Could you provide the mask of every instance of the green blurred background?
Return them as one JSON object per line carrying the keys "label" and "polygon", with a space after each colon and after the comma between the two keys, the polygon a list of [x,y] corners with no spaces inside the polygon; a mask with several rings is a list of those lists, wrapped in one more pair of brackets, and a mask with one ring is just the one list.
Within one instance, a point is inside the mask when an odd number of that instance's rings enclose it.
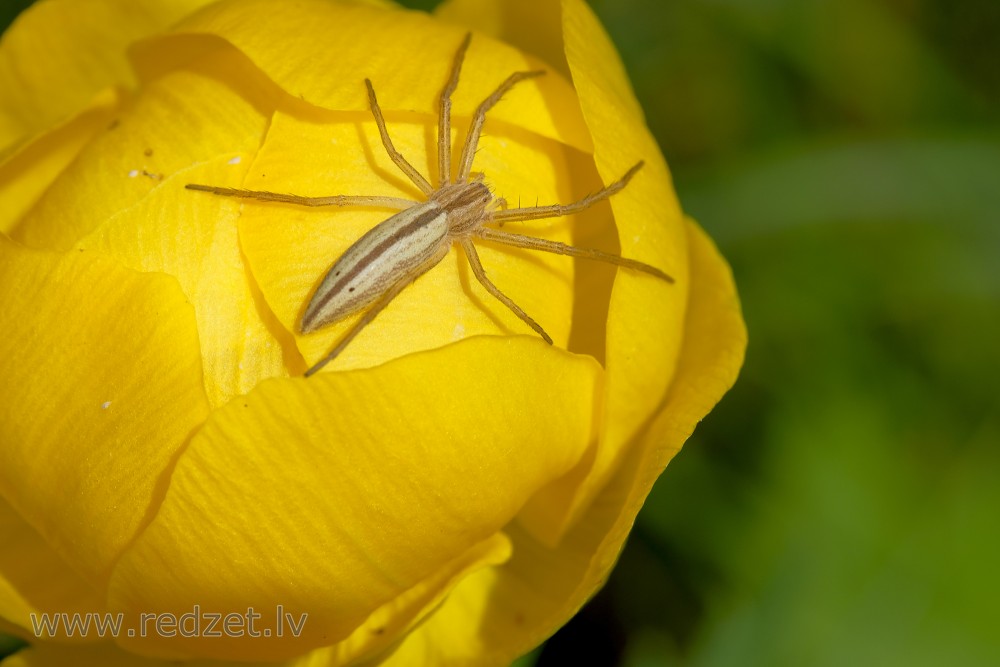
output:
{"label": "green blurred background", "polygon": [[[984,0],[590,0],[621,52],[650,125],[671,165],[682,204],[709,231],[733,266],[750,333],[747,361],[737,385],[701,426],[655,487],[607,586],[571,623],[520,665],[544,667],[569,664],[645,666],[1000,665],[1000,149],[1000,1]],[[0,12],[11,16],[28,2],[0,0]],[[437,2],[413,0],[402,4],[428,9]]]}

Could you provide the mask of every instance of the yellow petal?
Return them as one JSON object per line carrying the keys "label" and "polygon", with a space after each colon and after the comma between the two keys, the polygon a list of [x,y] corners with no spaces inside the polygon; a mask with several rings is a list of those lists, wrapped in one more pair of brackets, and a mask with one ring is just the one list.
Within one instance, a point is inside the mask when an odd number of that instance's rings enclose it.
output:
{"label": "yellow petal", "polygon": [[122,103],[121,97],[115,89],[108,89],[94,99],[93,104],[66,122],[50,131],[39,135],[35,140],[24,143],[0,162],[0,232],[9,234],[15,225],[94,135],[108,126],[114,114],[118,112]]}
{"label": "yellow petal", "polygon": [[[141,656],[107,641],[82,645],[69,645],[47,642],[31,645],[0,661],[0,667],[177,667],[181,664],[185,667],[245,667],[254,662],[222,660],[165,660]],[[335,667],[330,650],[321,649],[298,659],[278,662],[256,662],[273,667]]]}
{"label": "yellow petal", "polygon": [[[256,664],[242,661],[195,660],[191,661],[163,660],[141,656],[126,650],[106,640],[104,643],[81,645],[66,645],[51,643],[42,643],[27,647],[0,662],[0,667],[175,667],[182,665],[186,667],[245,667],[249,664]],[[255,663],[268,665],[272,667],[332,667],[329,651],[319,650],[300,659],[279,662]]]}
{"label": "yellow petal", "polygon": [[110,605],[134,618],[141,611],[189,612],[195,603],[202,609],[229,613],[237,602],[268,616],[281,603],[289,613],[310,613],[301,638],[146,638],[141,650],[233,657],[278,659],[347,638],[377,609],[428,581],[453,582],[447,571],[462,567],[462,555],[500,531],[535,490],[571,468],[592,439],[592,413],[601,370],[592,361],[555,351],[537,339],[472,338],[439,351],[405,357],[374,369],[265,381],[245,397],[216,410],[179,459],[166,498],[153,521],[118,562],[111,582]]}
{"label": "yellow petal", "polygon": [[316,667],[338,667],[350,665],[385,652],[404,634],[413,628],[430,611],[438,606],[458,582],[506,561],[510,557],[511,549],[509,540],[503,533],[498,533],[463,553],[460,558],[466,567],[455,567],[453,563],[441,569],[431,579],[422,582],[409,591],[375,611],[346,639],[330,647],[317,650],[293,662]]}
{"label": "yellow petal", "polygon": [[734,382],[743,358],[747,338],[729,269],[707,237],[693,222],[687,225],[692,294],[683,330],[683,347],[672,388],[658,415],[629,451],[615,473],[586,512],[553,549],[519,527],[513,526],[507,531],[513,543],[513,558],[501,567],[482,570],[463,580],[451,593],[446,601],[381,664],[388,667],[416,664],[459,665],[474,663],[505,664],[531,649],[562,625],[604,582],[655,479],[700,421]]}
{"label": "yellow petal", "polygon": [[[433,123],[439,96],[464,30],[436,21],[421,12],[381,9],[360,5],[353,6],[319,0],[305,0],[297,5],[297,11],[276,12],[271,0],[248,0],[237,3],[219,3],[179,24],[177,40],[192,33],[216,35],[234,44],[290,95],[326,109],[369,112],[363,78],[372,79],[384,111],[415,111]],[[589,152],[591,143],[570,86],[558,72],[554,72],[521,87],[519,105],[501,103],[490,113],[494,123],[509,123]],[[461,120],[470,117],[475,107],[513,71],[538,69],[541,64],[508,45],[480,36],[471,42],[460,84],[454,95],[453,114]],[[139,70],[160,68],[163,61],[138,50],[136,63]]]}
{"label": "yellow petal", "polygon": [[245,174],[249,157],[236,155],[204,163],[168,178],[138,203],[112,217],[77,244],[77,249],[96,250],[114,257],[130,268],[146,272],[162,272],[175,277],[195,310],[205,378],[205,387],[210,406],[216,407],[250,390],[263,378],[286,374],[282,341],[287,342],[290,354],[295,355],[294,346],[268,310],[255,303],[254,285],[249,281],[242,259],[234,210],[217,197],[208,198],[183,189],[185,183],[214,183]]}
{"label": "yellow petal", "polygon": [[[539,538],[553,546],[589,504],[614,471],[636,433],[663,398],[676,363],[688,290],[686,248],[681,214],[664,160],[647,128],[618,55],[604,31],[585,4],[576,0],[540,2],[452,0],[438,9],[437,15],[485,30],[551,62],[562,60],[552,52],[552,44],[564,45],[567,63],[592,140],[594,161],[602,183],[613,182],[640,159],[646,164],[625,190],[610,199],[618,234],[610,227],[585,227],[593,231],[575,244],[603,248],[658,266],[677,279],[675,286],[628,270],[611,275],[601,267],[582,265],[577,280],[577,303],[590,310],[581,314],[586,322],[607,321],[607,326],[578,327],[574,331],[571,349],[590,353],[605,363],[608,373],[603,434],[594,450],[570,475],[537,496],[521,516],[523,523]],[[610,306],[599,296],[608,292],[613,278]]]}
{"label": "yellow petal", "polygon": [[[424,198],[400,175],[379,142],[377,129],[367,113],[315,114],[305,117],[280,112],[275,114],[265,143],[243,187],[316,196],[339,193]],[[334,260],[365,232],[394,212],[384,210],[349,208],[310,208],[248,201],[242,205],[240,232],[243,251],[268,304],[288,331],[297,333],[301,315],[313,291]],[[509,310],[485,291],[475,279],[461,250],[456,247],[444,261],[405,290],[331,365],[331,369],[369,367],[414,351],[434,348],[477,334],[536,335]],[[573,262],[567,258],[482,244],[479,254],[491,280],[528,313],[533,315],[560,345],[568,339],[573,305]],[[567,149],[547,139],[496,130],[482,141],[476,168],[486,172],[498,196],[523,197],[526,202],[568,200]],[[394,143],[415,165],[428,165],[425,122],[389,123]],[[324,356],[354,322],[354,317],[295,340],[310,365]],[[506,229],[569,242],[568,220],[510,224]],[[218,185],[241,186],[238,178]],[[234,200],[229,205],[234,210],[241,205]]]}
{"label": "yellow petal", "polygon": [[[583,111],[593,137],[597,168],[604,183],[614,181],[641,158],[647,164],[624,191],[611,199],[622,254],[659,266],[679,280],[675,287],[630,271],[619,271],[607,317],[607,354],[596,354],[608,366],[607,409],[603,436],[593,454],[585,459],[573,473],[537,497],[522,517],[524,524],[549,543],[554,544],[591,501],[613,471],[633,435],[656,406],[668,385],[679,344],[678,333],[686,299],[686,264],[680,212],[663,158],[644,124],[641,111],[635,101],[614,47],[583,3],[568,2],[563,9],[566,54]],[[502,13],[503,38],[511,38],[516,31],[512,26],[525,22],[550,26],[554,3],[536,3],[534,10],[523,3],[491,3],[492,13]],[[589,294],[604,292],[600,267],[590,267],[579,278]],[[475,17],[475,12],[465,2],[454,2],[444,8],[445,13]],[[589,351],[604,339],[590,334],[577,341],[578,346]],[[599,247],[613,242],[612,238],[591,235],[588,244]]]}
{"label": "yellow petal", "polygon": [[136,274],[95,253],[75,252],[65,255],[26,250],[0,238],[0,300],[4,305],[0,358],[0,439],[0,491],[22,517],[68,562],[93,584],[98,584],[124,545],[132,539],[161,490],[157,487],[173,456],[207,413],[193,314],[173,279],[160,274]]}
{"label": "yellow petal", "polygon": [[[256,287],[247,277],[236,226],[236,210],[221,198],[183,189],[186,183],[215,183],[244,178],[254,153],[228,153],[214,157],[224,145],[235,151],[254,151],[267,126],[267,118],[261,109],[265,102],[253,87],[257,71],[233,48],[222,48],[200,60],[197,66],[164,75],[148,88],[140,104],[155,110],[156,118],[134,113],[114,131],[127,143],[126,155],[154,175],[111,173],[67,186],[67,194],[86,207],[94,200],[90,190],[114,185],[151,189],[135,203],[124,206],[77,243],[77,248],[98,250],[139,271],[159,271],[175,277],[196,311],[208,399],[213,408],[251,389],[263,378],[285,374],[285,355],[292,355],[291,363],[303,367],[290,337],[257,301]],[[176,135],[170,142],[151,139],[158,119],[172,113],[180,117],[184,106],[183,117],[192,120],[187,133],[176,122],[169,126]],[[219,78],[242,82],[233,88],[219,84]],[[193,125],[197,120],[206,123],[205,128]]]}
{"label": "yellow petal", "polygon": [[[176,667],[178,662],[147,659],[122,650],[111,644],[106,642],[101,644],[81,646],[71,646],[49,643],[44,643],[28,647],[3,660],[0,664],[4,667],[65,667],[69,665],[76,667]],[[198,665],[194,663],[187,663],[189,667],[210,667],[207,665]],[[211,667],[226,667],[220,664]]]}
{"label": "yellow petal", "polygon": [[28,139],[69,117],[90,104],[95,95],[109,86],[133,86],[134,81],[125,53],[127,45],[137,39],[160,31],[210,0],[90,0],[84,4],[74,0],[48,0],[35,3],[21,14],[4,34],[0,47],[0,131],[0,151],[18,141]]}
{"label": "yellow petal", "polygon": [[[586,212],[594,221],[615,210],[623,254],[655,263],[679,278],[678,286],[650,289],[643,275],[616,273],[581,267],[565,260],[483,247],[483,258],[492,277],[540,320],[553,307],[559,341],[604,361],[616,383],[604,385],[600,368],[529,339],[473,339],[364,371],[271,381],[216,411],[154,495],[123,501],[147,509],[143,531],[119,561],[112,580],[112,604],[130,614],[149,610],[191,611],[192,605],[232,612],[233,603],[271,609],[279,602],[312,614],[305,641],[195,641],[128,644],[143,652],[253,658],[288,656],[341,640],[292,662],[298,665],[337,664],[381,650],[439,605],[385,661],[389,664],[502,663],[527,650],[560,625],[603,581],[652,482],[696,422],[733,380],[746,337],[726,267],[695,227],[685,235],[662,160],[648,136],[612,49],[585,6],[566,0],[566,62],[544,37],[559,6],[513,0],[508,16],[538,14],[538,58],[573,76],[584,97],[583,114],[566,83],[554,76],[526,85],[497,108],[475,166],[513,187],[513,194],[563,202],[574,199],[580,185],[613,181],[640,156],[648,166],[615,202]],[[414,194],[381,153],[363,94],[342,85],[349,78],[373,78],[398,143],[432,182],[435,102],[462,31],[435,27],[419,15],[362,25],[384,14],[361,8],[337,15],[332,4],[310,1],[309,32],[326,25],[324,39],[302,38],[303,18],[273,13],[273,4],[256,0],[213,7],[167,38],[151,40],[137,49],[136,64],[151,87],[199,48],[203,56],[221,41],[195,32],[214,32],[240,47],[286,94],[252,73],[217,78],[250,87],[258,108],[280,107],[263,143],[250,122],[229,137],[205,136],[180,151],[163,181],[115,194],[116,180],[74,192],[17,230],[20,239],[41,247],[100,247],[147,270],[177,270],[186,295],[193,288],[197,322],[216,343],[200,346],[208,364],[232,368],[221,343],[249,313],[245,306],[221,309],[222,327],[198,308],[208,294],[256,297],[269,339],[285,353],[285,367],[300,367],[292,341],[312,360],[323,354],[336,331],[288,339],[310,289],[342,246],[381,217],[376,212],[317,212],[207,197],[188,228],[168,214],[188,211],[179,187],[189,177],[270,189],[281,178],[307,194],[331,194],[330,185],[382,187],[372,194]],[[452,256],[438,268],[444,282],[420,296],[432,305],[401,317],[383,336],[416,338],[416,345],[389,341],[399,355],[455,340],[455,322],[478,333],[512,333],[521,324],[502,308],[485,315],[482,302],[453,318],[440,316],[448,294],[475,297]],[[536,60],[477,36],[456,99],[458,137],[473,106],[513,69],[537,66]],[[118,542],[104,534],[65,537],[66,527],[36,524],[36,500],[18,486],[12,499],[34,527],[91,577]],[[544,233],[580,245],[615,245],[614,228],[603,224],[583,232],[562,220]],[[197,237],[195,262],[154,232],[159,227]],[[256,286],[239,281],[233,260],[235,219]],[[23,653],[34,664],[86,664],[95,654],[52,662],[49,646]],[[85,531],[106,528],[87,493],[79,494]],[[212,396],[216,405],[253,383],[235,373]],[[394,355],[373,343],[346,366],[378,363]],[[258,22],[238,20],[246,8],[261,12],[280,34],[261,39]],[[104,157],[137,157],[134,138],[100,148]],[[168,117],[152,106],[138,109],[153,135]],[[155,664],[109,649],[107,664]],[[96,159],[65,182],[80,181],[106,168]],[[260,377],[276,370],[274,350],[250,372]],[[592,282],[612,298],[580,303]],[[250,173],[225,168],[234,154],[246,158]],[[97,555],[72,551],[79,540],[100,544]],[[213,126],[206,113],[191,126],[209,135]],[[349,35],[343,48],[330,48],[330,34]],[[489,20],[511,31],[515,24],[495,13]],[[436,401],[399,401],[399,396],[433,395]],[[87,204],[81,212],[65,206],[77,200]],[[176,296],[159,300],[176,309]]]}
{"label": "yellow petal", "polygon": [[434,18],[484,33],[536,56],[569,80],[571,75],[566,59],[562,37],[562,11],[559,2],[529,0],[445,0],[434,11]]}
{"label": "yellow petal", "polygon": [[[103,611],[103,593],[89,585],[69,567],[13,509],[8,503],[0,500],[0,535],[4,535],[0,547],[0,618],[18,626],[19,636],[34,639],[31,614],[48,613],[82,613]],[[95,638],[76,636],[71,641],[91,640]],[[57,633],[58,638],[65,640],[65,633]]]}
{"label": "yellow petal", "polygon": [[125,115],[102,131],[50,187],[46,194],[13,231],[12,238],[31,247],[67,250],[113,215],[142,201],[154,188],[167,186],[169,177],[196,164],[221,155],[252,154],[259,146],[267,125],[270,85],[241,55],[222,43],[198,60],[148,84]]}
{"label": "yellow petal", "polygon": [[594,157],[599,173],[608,182],[641,158],[647,164],[623,192],[611,199],[622,255],[657,265],[677,280],[674,286],[635,272],[618,271],[608,313],[604,429],[592,467],[585,474],[568,507],[567,526],[583,511],[613,472],[635,435],[662,402],[676,367],[691,283],[688,278],[687,242],[685,229],[666,165],[647,127],[615,48],[588,6],[578,0],[565,0],[563,17],[566,51],[573,79],[595,146]]}

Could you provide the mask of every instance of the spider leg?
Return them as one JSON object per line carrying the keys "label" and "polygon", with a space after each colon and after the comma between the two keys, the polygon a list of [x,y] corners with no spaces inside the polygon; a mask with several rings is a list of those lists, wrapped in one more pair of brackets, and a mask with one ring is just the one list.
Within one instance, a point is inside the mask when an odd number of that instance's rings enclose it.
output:
{"label": "spider leg", "polygon": [[394,146],[389,136],[383,115],[378,103],[371,81],[366,78],[365,82],[368,92],[370,107],[379,130],[382,142],[389,156],[399,169],[426,195],[430,195],[435,190],[429,183],[405,158]]}
{"label": "spider leg", "polygon": [[449,79],[441,94],[440,101],[438,143],[439,182],[441,186],[451,183],[451,96],[457,86],[464,57],[471,40],[471,32],[466,34],[456,53]]}
{"label": "spider leg", "polygon": [[488,278],[472,241],[468,239],[463,239],[461,244],[475,276],[487,291],[510,309],[516,315],[551,345],[553,341],[540,325],[515,303],[495,286]]}
{"label": "spider leg", "polygon": [[592,249],[581,248],[558,242],[487,228],[482,228],[476,232],[477,237],[514,247],[535,250],[604,262],[640,271],[652,275],[669,283],[673,283],[674,279],[663,271],[653,266],[639,261]]}
{"label": "spider leg", "polygon": [[494,213],[493,220],[501,223],[515,221],[523,221],[564,216],[580,212],[622,190],[645,163],[640,161],[630,169],[617,181],[599,191],[573,203],[564,205],[560,204],[511,209]]}
{"label": "spider leg", "polygon": [[416,202],[402,198],[378,196],[357,196],[339,195],[319,197],[310,197],[291,194],[194,184],[186,184],[185,189],[206,192],[217,195],[287,203],[311,207],[324,206],[365,206],[400,210],[404,210],[416,204]]}
{"label": "spider leg", "polygon": [[463,183],[468,179],[487,111],[500,101],[503,95],[519,82],[528,79],[544,75],[544,71],[538,70],[536,71],[525,71],[513,73],[488,97],[477,107],[464,144],[458,175],[456,182]]}

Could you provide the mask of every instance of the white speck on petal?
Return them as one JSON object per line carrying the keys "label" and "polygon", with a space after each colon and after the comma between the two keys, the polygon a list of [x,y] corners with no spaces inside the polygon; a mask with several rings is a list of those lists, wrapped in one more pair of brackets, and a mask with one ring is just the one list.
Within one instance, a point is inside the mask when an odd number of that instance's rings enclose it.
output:
{"label": "white speck on petal", "polygon": [[110,407],[111,403],[111,401],[106,401],[101,404],[101,408],[105,410],[106,410]]}
{"label": "white speck on petal", "polygon": [[634,244],[638,244],[640,242],[640,238],[642,238],[638,235],[634,235],[636,236],[633,236],[633,242]]}
{"label": "white speck on petal", "polygon": [[140,171],[135,169],[128,171],[128,177],[133,178],[137,177],[140,173]]}
{"label": "white speck on petal", "polygon": [[457,322],[453,330],[453,340],[457,340],[463,337],[465,330],[464,324],[460,322]]}
{"label": "white speck on petal", "polygon": [[236,156],[228,160],[228,164],[233,165],[239,164],[241,161],[241,156]]}

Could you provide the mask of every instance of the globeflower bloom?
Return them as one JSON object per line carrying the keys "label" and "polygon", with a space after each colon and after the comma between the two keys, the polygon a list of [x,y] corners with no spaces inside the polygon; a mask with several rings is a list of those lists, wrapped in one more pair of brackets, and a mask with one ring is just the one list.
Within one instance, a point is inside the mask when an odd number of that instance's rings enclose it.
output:
{"label": "globeflower bloom", "polygon": [[[212,664],[265,660],[287,665],[505,664],[538,644],[564,623],[603,583],[653,482],[701,419],[734,382],[747,339],[729,269],[700,229],[681,214],[664,160],[648,131],[612,44],[585,3],[453,0],[429,16],[381,2],[230,0],[42,0],[16,21],[0,45],[0,298],[4,306],[0,344],[0,628],[32,644],[12,659],[19,665],[155,665],[183,659]],[[404,291],[323,373],[301,377],[349,328],[352,318],[304,336],[297,327],[306,301],[334,259],[388,213],[375,209],[316,209],[211,196],[183,188],[188,182],[317,196],[340,194],[420,198],[382,149],[362,81],[372,79],[396,147],[434,183],[437,103],[459,43],[470,29],[474,34],[453,99],[453,146],[460,146],[475,106],[513,71],[545,69],[548,75],[521,84],[490,112],[473,168],[512,206],[571,202],[612,182],[640,159],[647,164],[622,192],[576,216],[508,225],[520,233],[613,252],[660,267],[675,278],[675,285],[615,267],[484,244],[479,249],[492,281],[545,327],[556,343],[549,347],[479,286],[457,249]],[[63,626],[39,630],[38,618],[78,612],[120,616],[121,630],[70,635]]]}

